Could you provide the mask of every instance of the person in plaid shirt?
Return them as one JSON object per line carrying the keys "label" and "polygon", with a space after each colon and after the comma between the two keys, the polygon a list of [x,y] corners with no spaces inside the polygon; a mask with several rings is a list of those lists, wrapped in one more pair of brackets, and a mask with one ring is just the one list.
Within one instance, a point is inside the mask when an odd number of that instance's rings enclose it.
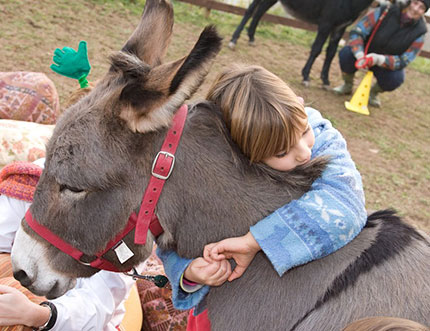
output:
{"label": "person in plaid shirt", "polygon": [[[403,83],[405,77],[404,68],[416,58],[424,43],[424,36],[427,31],[424,15],[430,5],[430,0],[412,0],[403,8],[396,4],[388,8],[381,6],[370,12],[360,20],[356,26],[351,30],[349,42],[339,53],[339,60],[344,84],[333,89],[336,94],[345,95],[352,93],[354,73],[358,70],[355,66],[356,61],[364,58],[368,59],[367,66],[374,74],[377,81],[372,87],[370,92],[369,105],[377,107],[382,106],[377,94],[386,91],[393,91]],[[379,19],[386,9],[387,13],[376,30],[369,45],[367,55],[364,51],[372,34],[377,26]]]}

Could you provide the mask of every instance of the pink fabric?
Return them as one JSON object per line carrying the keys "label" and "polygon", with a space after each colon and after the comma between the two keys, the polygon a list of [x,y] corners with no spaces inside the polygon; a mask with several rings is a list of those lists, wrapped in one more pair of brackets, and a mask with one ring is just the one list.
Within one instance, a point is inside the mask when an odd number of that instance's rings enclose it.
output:
{"label": "pink fabric", "polygon": [[0,172],[0,194],[6,195],[10,197],[29,202],[32,202],[36,186],[42,172],[42,168],[34,164],[25,162],[15,162],[4,167]]}
{"label": "pink fabric", "polygon": [[194,310],[190,310],[188,318],[187,331],[209,331],[211,330],[211,326],[210,321],[208,315],[208,311],[206,308],[203,312],[196,316],[192,315]]}

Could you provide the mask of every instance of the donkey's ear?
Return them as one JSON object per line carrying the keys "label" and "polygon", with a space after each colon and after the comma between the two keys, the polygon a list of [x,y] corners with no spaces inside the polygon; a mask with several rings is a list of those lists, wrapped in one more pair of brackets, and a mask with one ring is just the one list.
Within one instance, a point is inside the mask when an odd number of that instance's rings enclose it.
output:
{"label": "donkey's ear", "polygon": [[173,78],[170,84],[169,91],[170,95],[182,93],[184,98],[182,102],[189,98],[201,84],[206,76],[214,59],[221,49],[221,44],[222,40],[214,26],[207,26],[203,31],[194,47],[176,73]]}
{"label": "donkey's ear", "polygon": [[[129,59],[128,64],[122,65],[120,60],[114,62],[114,66],[121,67],[128,68],[128,72],[138,76],[145,77],[145,79],[131,79],[123,89],[119,98],[127,105],[122,108],[120,117],[126,121],[131,129],[142,133],[155,130],[170,124],[173,113],[196,91],[203,81],[209,70],[211,64],[221,48],[221,39],[214,26],[207,26],[201,34],[199,39],[188,56],[179,60],[151,68],[147,76],[142,74],[148,69],[131,60],[129,55],[124,57]],[[135,65],[130,65],[130,60],[135,63]],[[142,76],[136,73],[141,72]],[[123,63],[128,63],[124,59]]]}
{"label": "donkey's ear", "polygon": [[174,19],[173,18],[173,9],[169,0],[147,0],[145,6],[140,22],[138,26],[121,50],[135,55],[147,64],[151,66],[159,65],[167,50],[172,32]]}

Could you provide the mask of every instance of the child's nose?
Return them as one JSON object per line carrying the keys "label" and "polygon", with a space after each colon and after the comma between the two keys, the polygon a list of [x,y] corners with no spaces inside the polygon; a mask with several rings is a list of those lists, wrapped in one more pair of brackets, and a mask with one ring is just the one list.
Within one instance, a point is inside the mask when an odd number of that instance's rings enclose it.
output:
{"label": "child's nose", "polygon": [[311,156],[311,150],[307,144],[301,144],[296,158],[298,162],[304,162],[309,160]]}

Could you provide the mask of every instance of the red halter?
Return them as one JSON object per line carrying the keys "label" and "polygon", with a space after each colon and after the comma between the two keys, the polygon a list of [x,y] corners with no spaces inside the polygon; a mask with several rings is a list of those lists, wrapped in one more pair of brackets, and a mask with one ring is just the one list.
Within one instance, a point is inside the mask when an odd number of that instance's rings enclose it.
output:
{"label": "red halter", "polygon": [[153,162],[151,173],[152,175],[144,194],[138,215],[134,211],[130,216],[127,225],[114,239],[109,242],[103,250],[95,254],[95,259],[87,264],[81,260],[85,254],[62,239],[34,219],[29,209],[25,215],[25,219],[30,227],[40,236],[62,251],[75,259],[82,264],[96,268],[111,271],[119,272],[118,268],[102,257],[105,253],[121,243],[123,238],[131,231],[135,228],[135,243],[144,245],[146,241],[148,229],[156,237],[163,233],[164,231],[157,217],[154,212],[165,182],[172,173],[175,162],[175,153],[180,140],[185,123],[188,109],[187,105],[182,105],[176,113],[173,119],[173,123],[167,134],[161,149],[156,156]]}

